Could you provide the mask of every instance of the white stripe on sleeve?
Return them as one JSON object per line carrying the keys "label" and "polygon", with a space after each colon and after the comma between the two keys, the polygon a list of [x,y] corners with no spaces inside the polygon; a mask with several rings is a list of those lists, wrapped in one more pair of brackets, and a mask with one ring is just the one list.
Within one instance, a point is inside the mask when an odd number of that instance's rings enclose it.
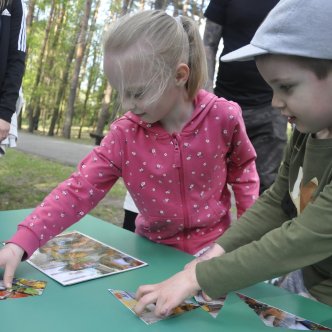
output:
{"label": "white stripe on sleeve", "polygon": [[18,41],[18,50],[24,52],[26,51],[26,14],[25,5],[23,2],[23,0],[21,0],[22,10],[23,11],[22,15],[21,26]]}

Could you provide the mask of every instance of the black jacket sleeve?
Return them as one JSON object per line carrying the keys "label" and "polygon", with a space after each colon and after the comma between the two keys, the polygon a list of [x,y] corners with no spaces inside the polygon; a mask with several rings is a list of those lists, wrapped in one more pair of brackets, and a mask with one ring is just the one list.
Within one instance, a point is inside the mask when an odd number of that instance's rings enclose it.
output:
{"label": "black jacket sleeve", "polygon": [[26,26],[24,5],[22,0],[13,0],[11,5],[1,11],[0,42],[0,75],[1,79],[0,84],[0,118],[10,123],[12,115],[16,109],[16,103],[21,85],[25,67],[26,45]]}

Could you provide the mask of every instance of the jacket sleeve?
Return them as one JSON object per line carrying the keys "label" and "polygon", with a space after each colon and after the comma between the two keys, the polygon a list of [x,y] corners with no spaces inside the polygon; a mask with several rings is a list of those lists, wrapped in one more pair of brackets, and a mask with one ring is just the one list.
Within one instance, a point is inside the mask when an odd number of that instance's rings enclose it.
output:
{"label": "jacket sleeve", "polygon": [[235,197],[238,217],[240,217],[256,200],[259,194],[259,177],[256,168],[255,159],[256,161],[256,153],[247,135],[244,122],[242,117],[240,107],[236,104],[233,105],[237,107],[237,112],[234,112],[234,116],[231,120],[235,125],[233,128],[233,133],[227,164],[227,181],[232,187]]}
{"label": "jacket sleeve", "polygon": [[25,67],[26,45],[26,30],[25,13],[23,1],[19,0],[14,0],[12,4],[12,14],[10,24],[10,36],[7,63],[4,79],[1,89],[0,96],[1,94],[0,103],[0,118],[8,122],[11,122],[11,118],[16,109],[16,103],[21,85]]}
{"label": "jacket sleeve", "polygon": [[226,252],[230,252],[246,244],[259,239],[265,234],[274,229],[280,227],[282,223],[288,220],[289,218],[282,208],[281,203],[288,192],[289,161],[291,153],[290,145],[288,145],[286,151],[285,157],[279,170],[275,183],[258,198],[252,207],[245,212],[238,221],[233,224],[216,242],[223,247]]}
{"label": "jacket sleeve", "polygon": [[196,268],[196,273],[199,284],[208,295],[215,298],[225,293],[243,288],[258,282],[282,275],[294,270],[319,262],[331,255],[332,225],[330,221],[332,212],[332,186],[330,182],[319,195],[314,202],[309,204],[298,217],[291,219],[284,213],[281,207],[281,202],[288,189],[289,151],[288,146],[286,157],[280,169],[275,184],[260,197],[253,207],[244,214],[239,221],[221,236],[217,242],[226,250],[226,254],[208,261],[199,263]]}
{"label": "jacket sleeve", "polygon": [[93,209],[112,187],[117,180],[121,175],[121,157],[118,142],[110,132],[102,142],[102,145],[95,148],[81,161],[76,172],[71,175],[68,179],[58,185],[44,200],[23,222],[18,225],[18,230],[8,242],[14,243],[23,248],[26,254],[24,258],[28,258],[35,250],[43,245],[49,240],[85,216],[89,211]]}
{"label": "jacket sleeve", "polygon": [[196,272],[198,281],[203,290],[210,296],[214,298],[218,297],[225,293],[247,287],[258,282],[270,279],[319,262],[331,256],[332,230],[331,216],[332,212],[332,185],[330,182],[316,200],[305,208],[300,216],[291,220],[285,222],[279,227],[272,230],[264,235],[259,239],[226,254],[212,260],[201,263],[197,265]]}

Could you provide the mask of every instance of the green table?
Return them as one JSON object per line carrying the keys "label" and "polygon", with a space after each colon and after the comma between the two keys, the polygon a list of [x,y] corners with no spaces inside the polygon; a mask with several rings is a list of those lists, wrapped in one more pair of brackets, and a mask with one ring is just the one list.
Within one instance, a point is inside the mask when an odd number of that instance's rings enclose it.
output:
{"label": "green table", "polygon": [[[65,287],[40,272],[27,263],[20,264],[15,276],[31,279],[46,280],[48,283],[43,295],[28,298],[0,301],[0,331],[22,332],[43,331],[51,332],[56,331],[68,332],[103,331],[173,331],[207,332],[220,331],[271,331],[271,328],[265,326],[254,312],[233,293],[229,294],[223,309],[216,319],[212,318],[209,314],[200,309],[184,314],[175,318],[164,320],[148,326],[135,316],[108,292],[108,288],[128,290],[135,291],[140,284],[158,282],[170,276],[176,272],[193,258],[189,255],[178,251],[172,248],[156,244],[120,228],[90,216],[86,216],[78,223],[72,226],[71,230],[78,230],[99,240],[147,262],[149,266],[119,274],[105,277]],[[273,286],[262,283],[242,290],[241,292],[262,301],[332,328],[332,308],[286,292]],[[0,212],[0,240],[6,240],[15,232],[17,224],[32,210],[15,210]],[[279,327],[278,331],[286,330]]]}

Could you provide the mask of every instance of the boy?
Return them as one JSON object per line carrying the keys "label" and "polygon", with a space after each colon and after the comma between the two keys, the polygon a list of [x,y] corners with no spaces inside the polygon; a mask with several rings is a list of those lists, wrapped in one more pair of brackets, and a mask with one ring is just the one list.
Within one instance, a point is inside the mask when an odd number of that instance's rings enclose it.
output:
{"label": "boy", "polygon": [[[238,222],[219,238],[210,250],[200,258],[193,261],[182,271],[160,284],[141,286],[137,291],[138,304],[135,311],[139,314],[148,303],[156,302],[156,315],[168,315],[172,309],[186,298],[195,294],[201,289],[208,297],[217,298],[225,293],[246,287],[257,282],[287,274],[285,282],[288,289],[318,300],[332,306],[332,60],[332,36],[331,32],[332,0],[283,0],[271,11],[256,33],[250,44],[223,57],[223,61],[255,59],[260,73],[272,88],[274,93],[272,105],[280,110],[295,127],[276,181],[241,218]],[[287,285],[296,285],[292,289]]]}

